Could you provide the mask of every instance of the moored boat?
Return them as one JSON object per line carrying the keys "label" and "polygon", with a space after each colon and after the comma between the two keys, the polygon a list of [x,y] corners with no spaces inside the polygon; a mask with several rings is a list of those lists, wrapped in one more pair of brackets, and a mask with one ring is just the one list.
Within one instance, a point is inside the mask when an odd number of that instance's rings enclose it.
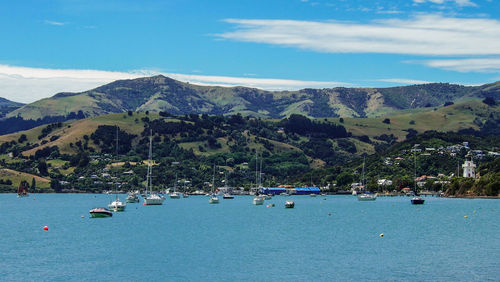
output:
{"label": "moored boat", "polygon": [[253,204],[256,205],[263,205],[264,201],[264,197],[261,196],[257,196],[253,198]]}
{"label": "moored boat", "polygon": [[112,215],[113,215],[111,211],[105,208],[94,208],[89,211],[91,218],[99,218],[108,217],[112,217]]}
{"label": "moored boat", "polygon": [[357,196],[359,202],[360,201],[375,201],[377,196],[375,195],[377,194],[373,194],[363,193],[365,194],[361,194]]}
{"label": "moored boat", "polygon": [[418,204],[424,204],[425,200],[419,196],[416,196],[411,199],[411,204],[417,205]]}
{"label": "moored boat", "polygon": [[228,193],[226,193],[223,195],[223,199],[234,199],[234,196]]}
{"label": "moored boat", "polygon": [[285,204],[285,208],[294,208],[294,201],[286,201]]}
{"label": "moored boat", "polygon": [[115,201],[111,202],[108,206],[108,209],[117,212],[124,211],[126,207],[126,203],[121,202],[117,195]]}
{"label": "moored boat", "polygon": [[22,181],[21,181],[18,187],[18,197],[25,197],[29,196],[28,190],[29,186],[28,182],[24,180]]}
{"label": "moored boat", "polygon": [[[149,151],[148,164],[147,178],[146,189],[146,194],[144,198],[144,205],[162,205],[165,198],[164,197],[152,192],[151,181],[152,183],[152,163],[151,165],[152,159],[152,132],[151,130],[150,137]],[[148,190],[149,187],[149,192]]]}
{"label": "moored boat", "polygon": [[136,203],[140,202],[140,200],[138,196],[136,195],[138,194],[133,193],[129,193],[126,199],[126,203]]}

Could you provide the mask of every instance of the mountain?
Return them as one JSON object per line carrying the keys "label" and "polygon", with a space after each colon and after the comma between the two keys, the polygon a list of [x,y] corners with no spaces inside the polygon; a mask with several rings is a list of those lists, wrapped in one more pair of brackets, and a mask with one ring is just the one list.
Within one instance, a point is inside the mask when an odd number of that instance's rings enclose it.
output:
{"label": "mountain", "polygon": [[223,115],[239,113],[259,117],[282,118],[295,113],[313,117],[372,117],[381,116],[398,111],[443,105],[446,102],[455,102],[469,99],[489,97],[500,99],[500,82],[475,87],[441,83],[437,83],[387,88],[352,88],[306,89],[295,91],[267,91],[244,87],[222,87],[200,86],[182,82],[160,75],[152,77],[116,81],[91,90],[79,93],[60,93],[50,98],[43,99],[27,105],[9,113],[7,117],[21,116],[26,119],[35,119],[47,116],[65,116],[69,113],[81,111],[87,116],[95,116],[112,113],[148,111],[157,112],[164,111],[173,114],[184,114],[195,113],[200,114]]}
{"label": "mountain", "polygon": [[0,97],[0,118],[4,117],[6,114],[19,108],[25,104],[11,101],[4,98]]}

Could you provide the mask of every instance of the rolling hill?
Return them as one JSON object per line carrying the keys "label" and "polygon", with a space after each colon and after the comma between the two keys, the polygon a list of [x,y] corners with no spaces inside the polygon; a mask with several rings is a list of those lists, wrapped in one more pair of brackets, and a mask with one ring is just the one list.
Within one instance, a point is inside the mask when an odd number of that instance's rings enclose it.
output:
{"label": "rolling hill", "polygon": [[7,117],[21,116],[25,119],[35,119],[50,116],[65,116],[69,113],[81,111],[88,117],[113,113],[145,111],[158,112],[163,111],[178,115],[191,113],[217,115],[227,115],[239,113],[243,115],[267,118],[281,118],[294,114],[300,114],[311,117],[377,117],[403,110],[439,106],[447,102],[457,102],[469,99],[492,97],[500,99],[500,82],[474,87],[440,83],[388,88],[354,88],[306,89],[295,91],[278,91],[274,92],[244,87],[222,87],[200,86],[182,82],[160,75],[152,77],[116,81],[91,90],[79,93],[60,93],[50,98],[43,99],[26,105],[7,114]]}
{"label": "rolling hill", "polygon": [[19,108],[25,104],[11,101],[7,99],[0,97],[0,118],[4,117],[8,113],[13,111]]}

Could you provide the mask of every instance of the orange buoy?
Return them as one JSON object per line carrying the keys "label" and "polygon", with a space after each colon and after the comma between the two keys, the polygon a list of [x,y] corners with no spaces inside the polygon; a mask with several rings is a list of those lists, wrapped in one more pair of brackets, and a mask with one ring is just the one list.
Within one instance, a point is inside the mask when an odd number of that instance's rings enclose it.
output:
{"label": "orange buoy", "polygon": [[48,229],[48,226],[45,226],[44,225],[43,230],[48,231],[49,227]]}

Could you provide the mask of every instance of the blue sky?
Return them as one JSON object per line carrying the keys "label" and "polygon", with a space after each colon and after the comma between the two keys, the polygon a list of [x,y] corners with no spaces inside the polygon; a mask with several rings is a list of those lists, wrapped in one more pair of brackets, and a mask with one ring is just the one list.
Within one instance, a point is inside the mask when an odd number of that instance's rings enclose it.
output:
{"label": "blue sky", "polygon": [[64,91],[82,91],[117,79],[137,77],[162,73],[183,81],[209,85],[243,85],[274,90],[344,86],[353,87],[381,87],[431,82],[445,82],[475,85],[500,80],[500,4],[495,0],[398,0],[388,1],[350,0],[216,1],[94,0],[28,1],[0,1],[0,97],[22,102],[30,102]]}

